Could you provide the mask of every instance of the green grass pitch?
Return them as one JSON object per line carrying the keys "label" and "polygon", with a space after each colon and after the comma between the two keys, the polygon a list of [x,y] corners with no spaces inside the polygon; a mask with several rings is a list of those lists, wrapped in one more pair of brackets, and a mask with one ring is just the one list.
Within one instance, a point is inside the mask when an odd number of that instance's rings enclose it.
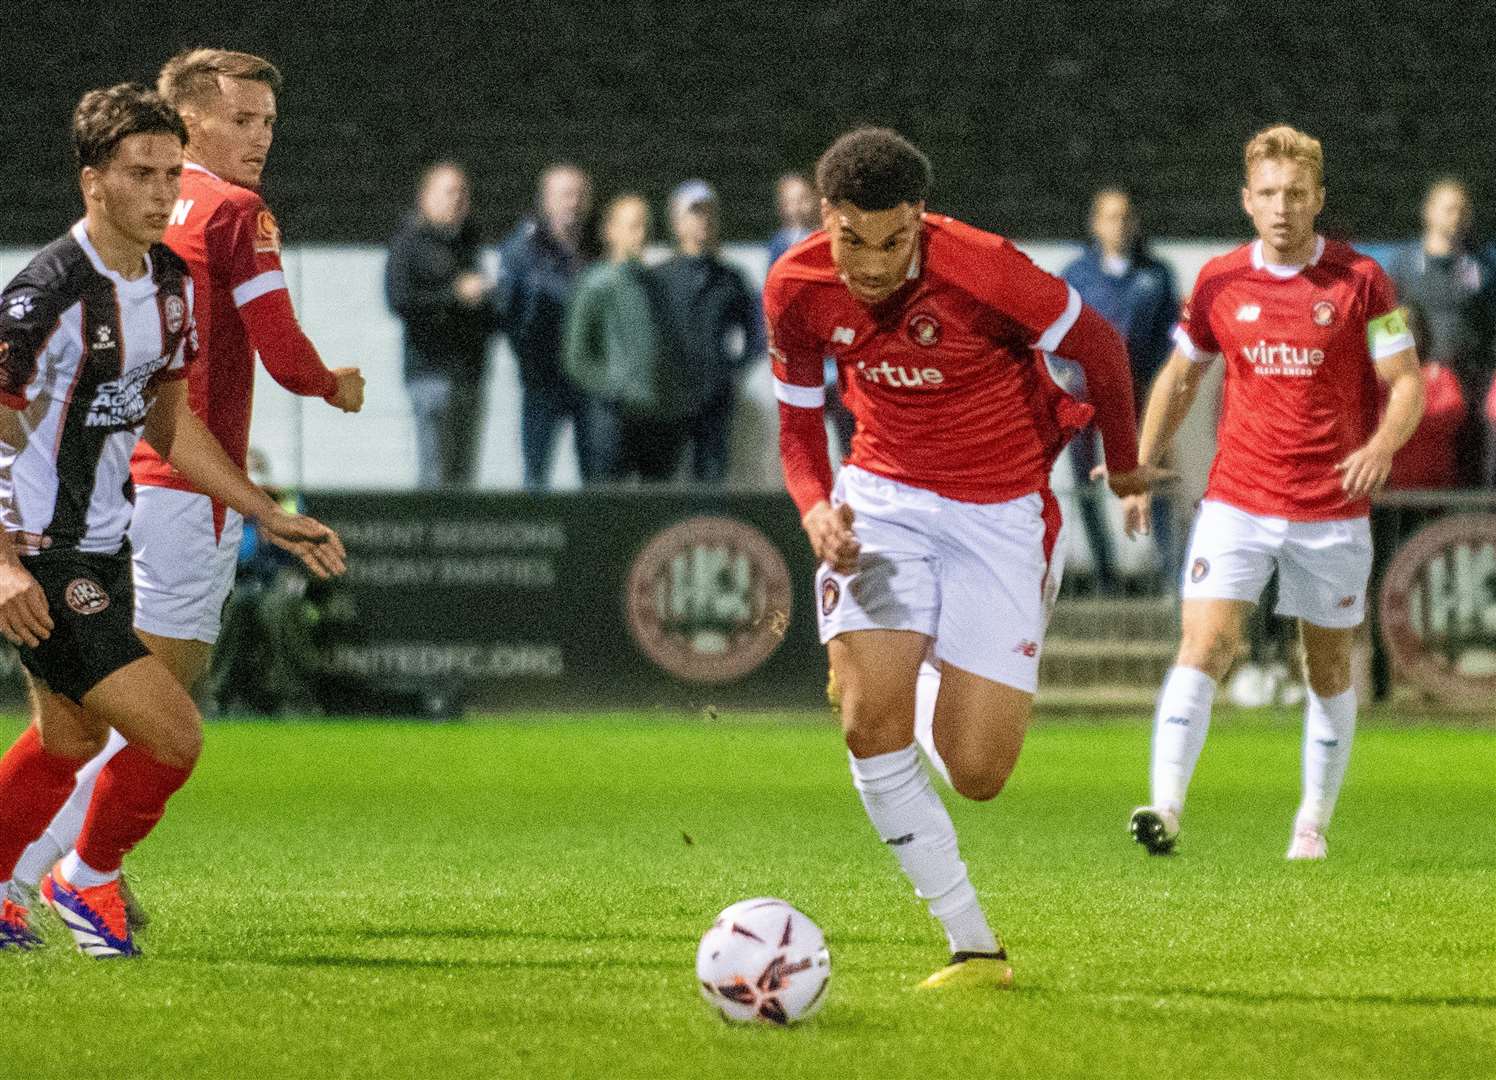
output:
{"label": "green grass pitch", "polygon": [[[1018,987],[1012,992],[925,994],[911,988],[944,958],[943,942],[857,805],[836,730],[820,717],[633,715],[483,720],[448,726],[322,722],[212,725],[199,771],[129,865],[154,917],[141,962],[92,962],[72,952],[49,914],[45,950],[0,956],[7,1019],[0,1031],[0,1077],[759,1077],[1392,1078],[1496,1077],[1496,736],[1489,730],[1365,725],[1325,865],[1283,861],[1298,785],[1298,717],[1262,718],[1219,717],[1197,776],[1179,855],[1152,860],[1124,837],[1126,814],[1145,792],[1147,722],[1039,721],[1008,790],[990,805],[948,798],[974,879],[1014,956]],[[696,995],[694,945],[716,911],[739,898],[769,894],[790,899],[825,927],[834,960],[829,1002],[816,1021],[790,1030],[728,1027]]]}

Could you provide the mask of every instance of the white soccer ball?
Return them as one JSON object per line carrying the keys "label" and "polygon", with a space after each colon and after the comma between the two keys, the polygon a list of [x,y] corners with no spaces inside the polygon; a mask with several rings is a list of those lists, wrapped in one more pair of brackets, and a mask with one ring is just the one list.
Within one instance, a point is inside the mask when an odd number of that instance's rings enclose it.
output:
{"label": "white soccer ball", "polygon": [[737,1022],[767,1022],[784,1025],[811,1017],[824,1002],[830,975],[830,958],[822,930],[807,916],[781,899],[755,898],[737,902],[722,911],[700,941],[695,965],[702,995],[727,1020]]}

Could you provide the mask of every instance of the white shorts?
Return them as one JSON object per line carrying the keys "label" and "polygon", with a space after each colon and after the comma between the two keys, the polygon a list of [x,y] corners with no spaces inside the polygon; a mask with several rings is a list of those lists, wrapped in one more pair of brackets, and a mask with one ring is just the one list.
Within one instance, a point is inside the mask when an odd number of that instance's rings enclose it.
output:
{"label": "white shorts", "polygon": [[1221,502],[1204,501],[1197,516],[1185,568],[1182,594],[1185,599],[1225,599],[1257,602],[1276,564],[1279,572],[1277,614],[1297,618],[1319,627],[1342,629],[1358,626],[1364,619],[1366,590],[1372,566],[1372,548],[1369,519],[1364,517],[1327,521],[1296,522],[1281,518],[1255,515]]}
{"label": "white shorts", "polygon": [[1044,632],[1059,589],[1062,566],[1059,507],[1049,491],[990,505],[956,501],[846,465],[837,476],[832,502],[851,506],[861,551],[855,573],[845,576],[822,564],[817,575],[817,609],[822,643],[846,632],[871,629],[910,630],[933,637],[936,660],[1030,693],[1036,692]]}
{"label": "white shorts", "polygon": [[142,485],[137,488],[134,514],[129,534],[133,552],[136,628],[162,637],[216,643],[224,605],[234,582],[243,524],[239,513],[225,508],[221,529],[215,530],[211,499],[201,494],[164,487]]}

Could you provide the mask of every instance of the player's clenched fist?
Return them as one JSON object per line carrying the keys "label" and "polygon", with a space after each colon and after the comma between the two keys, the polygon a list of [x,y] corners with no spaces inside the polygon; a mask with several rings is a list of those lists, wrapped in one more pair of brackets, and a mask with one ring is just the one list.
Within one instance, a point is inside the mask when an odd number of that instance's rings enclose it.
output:
{"label": "player's clenched fist", "polygon": [[834,507],[828,502],[823,501],[814,504],[801,520],[816,556],[841,574],[855,571],[860,544],[852,528],[854,515],[850,505],[844,504]]}
{"label": "player's clenched fist", "polygon": [[358,368],[338,368],[332,372],[336,379],[336,390],[327,399],[329,403],[345,412],[358,413],[364,404],[365,380]]}
{"label": "player's clenched fist", "polygon": [[0,632],[14,644],[35,648],[50,636],[53,626],[44,591],[36,580],[17,561],[0,562]]}
{"label": "player's clenched fist", "polygon": [[278,546],[297,555],[308,568],[321,579],[345,573],[346,568],[346,553],[338,534],[310,516],[291,514],[278,510],[258,520],[258,524],[270,540]]}

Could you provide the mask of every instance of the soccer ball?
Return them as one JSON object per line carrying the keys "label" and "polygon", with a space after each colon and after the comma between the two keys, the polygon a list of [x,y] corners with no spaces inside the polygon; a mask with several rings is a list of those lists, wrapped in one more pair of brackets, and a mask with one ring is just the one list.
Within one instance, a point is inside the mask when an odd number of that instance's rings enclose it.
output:
{"label": "soccer ball", "polygon": [[785,1025],[811,1017],[823,1005],[830,974],[830,958],[822,931],[811,919],[781,899],[757,898],[737,902],[722,911],[700,941],[695,965],[702,995],[727,1020],[735,1022],[759,1021]]}

